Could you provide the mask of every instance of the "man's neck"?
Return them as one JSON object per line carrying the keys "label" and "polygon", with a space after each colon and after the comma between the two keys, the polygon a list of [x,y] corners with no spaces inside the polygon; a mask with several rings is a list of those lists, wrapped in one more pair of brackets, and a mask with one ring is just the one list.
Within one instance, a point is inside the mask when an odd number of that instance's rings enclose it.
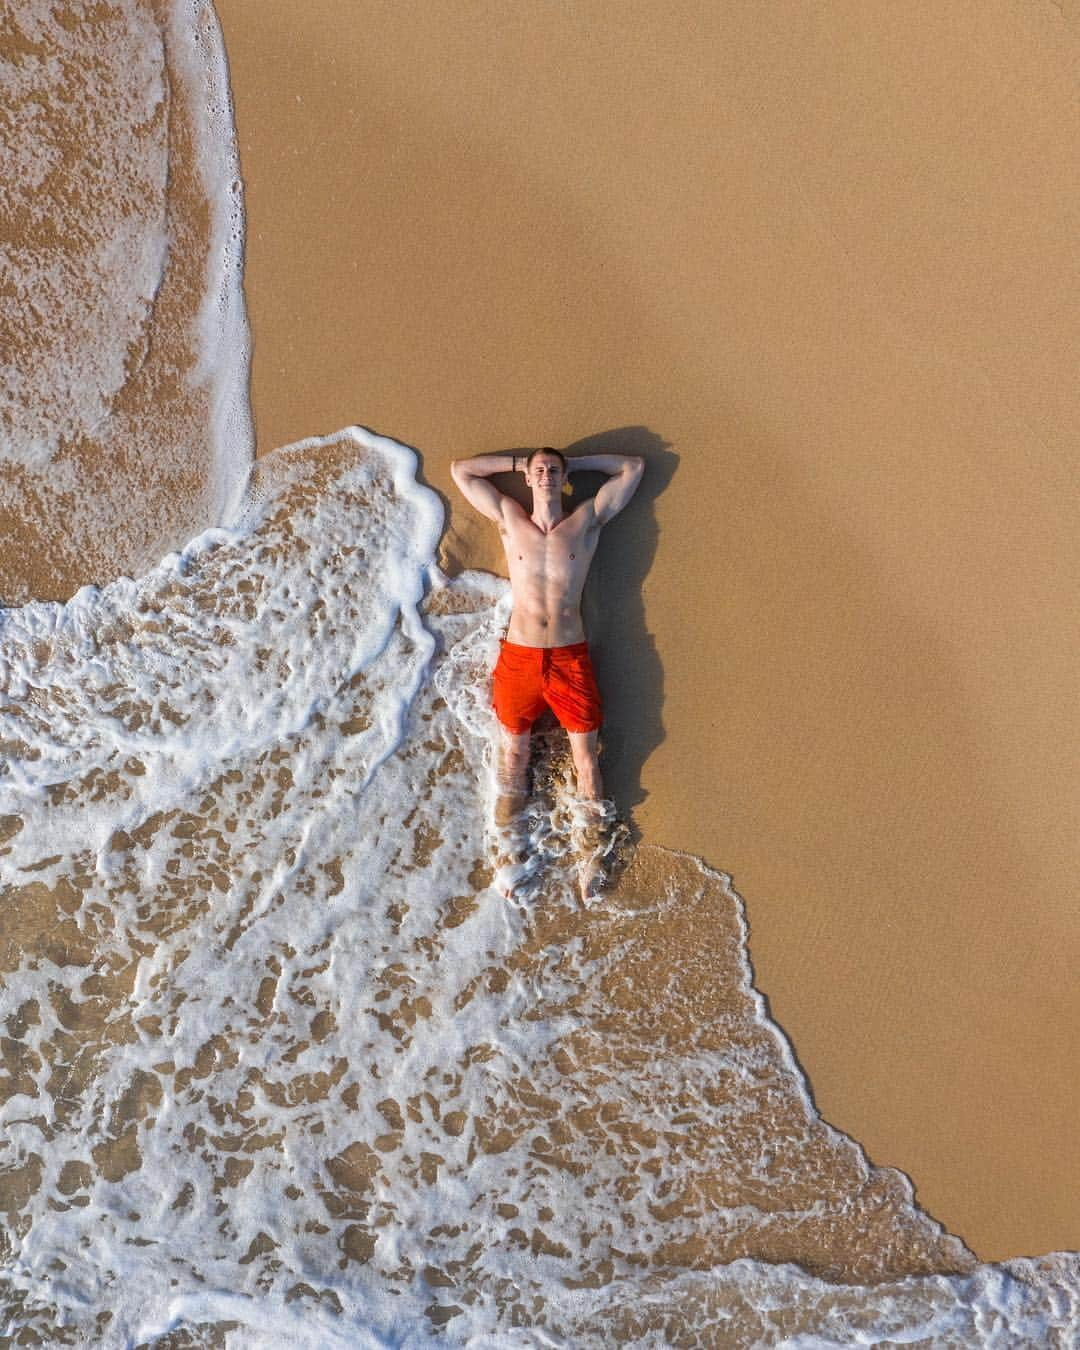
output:
{"label": "man's neck", "polygon": [[552,498],[542,497],[534,492],[531,518],[534,524],[543,531],[547,532],[554,528],[564,517],[562,506],[561,495]]}

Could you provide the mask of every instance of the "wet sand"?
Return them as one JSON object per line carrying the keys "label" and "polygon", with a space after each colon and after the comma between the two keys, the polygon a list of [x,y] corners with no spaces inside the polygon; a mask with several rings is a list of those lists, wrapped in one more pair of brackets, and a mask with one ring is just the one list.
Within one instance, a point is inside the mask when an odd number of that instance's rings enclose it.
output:
{"label": "wet sand", "polygon": [[[167,0],[144,0],[137,25],[114,7],[83,21],[60,22],[68,48],[45,21],[35,42],[37,17],[30,11],[4,33],[5,111],[11,122],[4,147],[11,199],[0,227],[0,248],[11,248],[0,309],[3,387],[0,423],[0,599],[9,606],[32,599],[66,600],[84,584],[102,585],[119,574],[140,575],[237,505],[253,447],[241,392],[248,368],[237,333],[243,322],[227,302],[236,252],[227,243],[228,146],[206,136],[207,74],[171,29]],[[200,309],[208,285],[221,295],[209,320]]]}
{"label": "wet sand", "polygon": [[588,615],[608,704],[608,784],[645,839],[689,851],[730,872],[747,905],[757,982],[793,1043],[823,1115],[914,1180],[920,1202],[986,1260],[1080,1247],[1075,1039],[1078,920],[1075,489],[1080,411],[1074,392],[1078,10],[1023,0],[961,1],[930,11],[836,0],[823,9],[585,4],[563,7],[394,4],[219,0],[231,71],[248,220],[246,290],[254,341],[253,396],[259,451],[356,421],[414,445],[451,511],[445,563],[502,569],[494,530],[452,497],[451,457],[542,444],[645,452],[651,463],[639,497],[603,541]]}

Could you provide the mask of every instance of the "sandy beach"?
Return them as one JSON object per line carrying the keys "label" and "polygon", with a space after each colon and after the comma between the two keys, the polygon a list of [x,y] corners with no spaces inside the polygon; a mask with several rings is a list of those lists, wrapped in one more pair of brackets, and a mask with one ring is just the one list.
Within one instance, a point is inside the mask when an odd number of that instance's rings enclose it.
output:
{"label": "sandy beach", "polygon": [[834,0],[824,7],[674,4],[453,5],[218,0],[231,72],[247,217],[245,286],[254,343],[253,400],[259,452],[356,422],[414,446],[449,511],[445,564],[502,570],[495,532],[453,496],[451,457],[539,445],[645,453],[650,463],[639,498],[603,539],[587,615],[608,708],[608,784],[644,840],[688,851],[731,873],[747,907],[757,984],[793,1043],[823,1116],[914,1181],[920,1203],[985,1260],[1080,1247],[1076,1073],[1078,919],[1075,489],[1080,408],[1074,395],[1079,19],[1075,6],[996,0],[917,8]]}

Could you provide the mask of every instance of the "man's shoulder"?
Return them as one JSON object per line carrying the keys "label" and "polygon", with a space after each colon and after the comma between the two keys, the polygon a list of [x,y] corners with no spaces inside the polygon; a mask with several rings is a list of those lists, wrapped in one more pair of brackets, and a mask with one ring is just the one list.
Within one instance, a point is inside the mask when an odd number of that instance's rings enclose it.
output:
{"label": "man's shoulder", "polygon": [[529,521],[529,516],[524,507],[513,497],[508,494],[502,494],[501,506],[501,526],[505,528],[514,528]]}

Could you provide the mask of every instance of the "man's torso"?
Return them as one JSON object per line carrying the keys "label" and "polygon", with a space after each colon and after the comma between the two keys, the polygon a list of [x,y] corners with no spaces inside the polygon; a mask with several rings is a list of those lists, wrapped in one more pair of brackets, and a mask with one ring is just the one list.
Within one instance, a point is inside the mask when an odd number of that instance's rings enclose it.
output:
{"label": "man's torso", "polygon": [[600,529],[590,503],[585,503],[545,533],[523,511],[506,513],[500,532],[506,556],[513,597],[513,610],[507,634],[508,641],[524,645],[542,647],[564,646],[585,640],[580,610],[581,597],[590,563],[595,553]]}

